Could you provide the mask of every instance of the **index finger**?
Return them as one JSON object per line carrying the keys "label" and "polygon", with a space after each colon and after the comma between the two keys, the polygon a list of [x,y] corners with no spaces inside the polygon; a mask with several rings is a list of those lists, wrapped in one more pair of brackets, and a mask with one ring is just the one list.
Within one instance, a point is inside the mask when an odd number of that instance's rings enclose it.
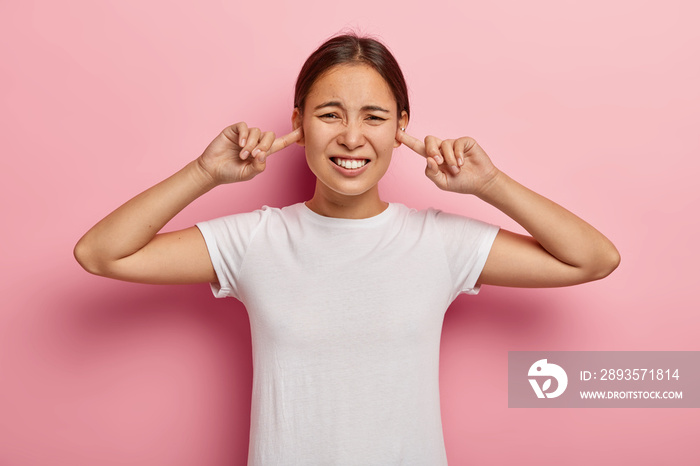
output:
{"label": "index finger", "polygon": [[298,141],[303,137],[303,130],[301,126],[300,127],[291,132],[284,136],[275,139],[267,153],[269,155],[280,150],[281,150]]}
{"label": "index finger", "polygon": [[397,132],[398,136],[396,139],[400,142],[404,144],[415,152],[424,157],[427,156],[424,142],[410,135],[404,131],[400,130]]}

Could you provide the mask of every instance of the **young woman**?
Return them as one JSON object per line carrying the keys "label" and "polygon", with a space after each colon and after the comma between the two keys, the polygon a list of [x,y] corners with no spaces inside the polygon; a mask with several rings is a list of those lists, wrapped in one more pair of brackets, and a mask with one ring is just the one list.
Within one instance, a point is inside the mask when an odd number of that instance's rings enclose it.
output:
{"label": "young woman", "polygon": [[[293,131],[281,138],[240,122],[224,129],[198,158],[174,175],[125,203],[88,231],[75,247],[75,257],[88,272],[118,279],[147,283],[211,283],[216,297],[232,296],[242,301],[249,312],[252,333],[254,372],[249,465],[446,465],[440,414],[438,378],[439,346],[444,312],[459,293],[477,294],[481,284],[523,287],[550,287],[572,285],[606,277],[619,265],[619,255],[612,243],[587,223],[555,203],[522,186],[495,167],[483,149],[470,137],[443,140],[431,135],[420,141],[407,133],[410,113],[405,80],[393,56],[379,41],[345,34],[328,40],[309,57],[298,76],[292,120]],[[268,156],[294,143],[305,147],[307,163],[316,177],[315,193],[308,202],[219,218],[184,230],[159,234],[159,230],[187,204],[220,184],[247,181],[265,170]],[[389,166],[393,150],[403,143],[426,159],[426,175],[442,190],[475,195],[518,221],[532,236],[519,235],[479,221],[431,209],[421,211],[382,201],[377,185]]]}

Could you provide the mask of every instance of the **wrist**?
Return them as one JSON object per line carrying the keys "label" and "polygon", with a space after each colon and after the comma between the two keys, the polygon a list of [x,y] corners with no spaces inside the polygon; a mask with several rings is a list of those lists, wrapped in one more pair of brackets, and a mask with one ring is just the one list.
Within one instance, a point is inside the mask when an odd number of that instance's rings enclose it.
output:
{"label": "wrist", "polygon": [[185,168],[190,174],[192,178],[198,186],[204,193],[214,188],[220,184],[208,170],[204,166],[200,156],[197,159],[189,163]]}
{"label": "wrist", "polygon": [[510,179],[507,175],[495,167],[493,169],[493,173],[477,192],[474,193],[477,197],[486,202],[491,203],[500,197],[500,194],[505,185]]}

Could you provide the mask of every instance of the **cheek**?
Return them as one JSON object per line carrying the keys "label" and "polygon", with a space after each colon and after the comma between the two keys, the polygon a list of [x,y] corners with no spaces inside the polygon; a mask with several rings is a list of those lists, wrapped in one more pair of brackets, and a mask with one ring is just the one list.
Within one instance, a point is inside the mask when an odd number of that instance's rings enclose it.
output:
{"label": "cheek", "polygon": [[383,153],[389,152],[389,153],[393,152],[396,133],[394,129],[390,127],[382,127],[372,135],[373,145],[378,152],[380,151]]}
{"label": "cheek", "polygon": [[328,125],[321,125],[314,123],[307,123],[303,124],[305,145],[307,149],[316,149],[325,147],[336,135],[331,130]]}

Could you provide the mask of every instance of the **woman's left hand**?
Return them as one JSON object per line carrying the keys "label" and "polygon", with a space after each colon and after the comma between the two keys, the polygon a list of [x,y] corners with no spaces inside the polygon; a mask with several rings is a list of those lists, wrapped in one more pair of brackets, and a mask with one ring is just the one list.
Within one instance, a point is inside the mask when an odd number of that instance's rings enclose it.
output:
{"label": "woman's left hand", "polygon": [[494,181],[499,172],[485,152],[473,138],[467,137],[442,140],[434,136],[426,136],[423,142],[398,128],[396,139],[420,155],[426,158],[427,162],[425,173],[440,189],[458,193],[479,195]]}

